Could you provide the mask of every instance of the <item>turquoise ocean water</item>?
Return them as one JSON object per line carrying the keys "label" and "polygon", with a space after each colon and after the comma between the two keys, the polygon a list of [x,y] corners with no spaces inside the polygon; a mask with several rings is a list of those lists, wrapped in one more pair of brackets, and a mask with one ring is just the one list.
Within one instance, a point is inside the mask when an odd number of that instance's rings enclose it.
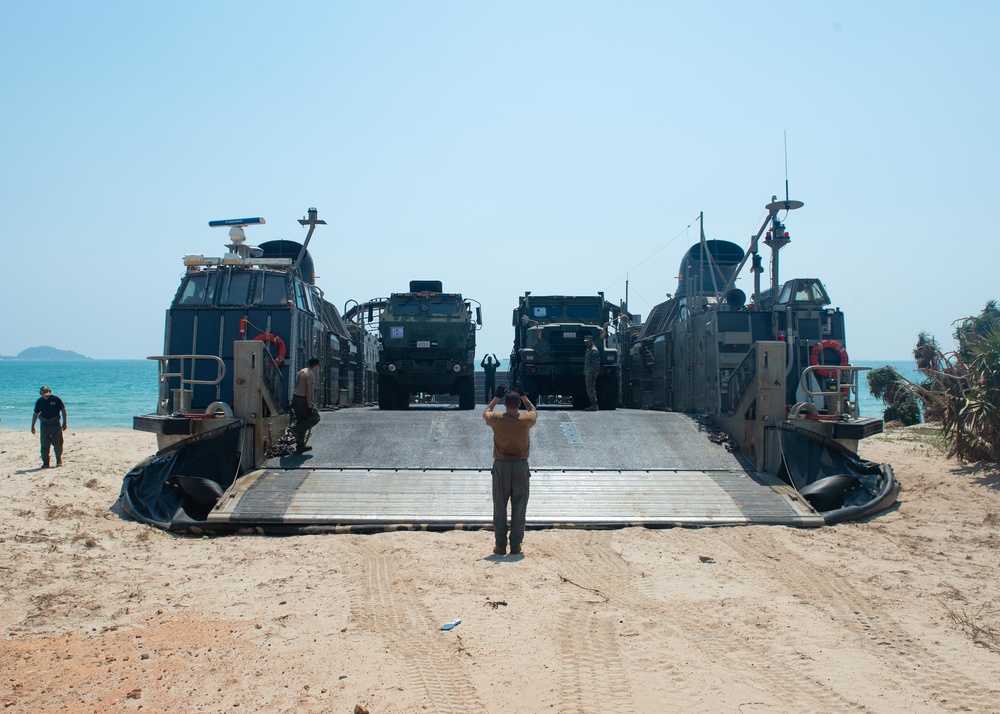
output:
{"label": "turquoise ocean water", "polygon": [[122,428],[131,429],[133,415],[155,412],[157,397],[157,362],[149,360],[82,360],[78,361],[28,360],[0,360],[0,429],[30,429],[32,413],[41,385],[46,385],[66,404],[68,427],[77,429]]}
{"label": "turquoise ocean water", "polygon": [[[155,361],[142,360],[31,361],[27,360],[0,360],[0,429],[29,429],[34,405],[41,385],[48,385],[66,404],[69,427],[78,429],[115,428],[132,429],[132,416],[154,412],[157,398],[157,366]],[[882,401],[872,398],[862,374],[860,405],[862,416],[881,416],[883,409]],[[911,379],[917,379],[916,366],[912,361],[871,361],[854,363],[858,366],[880,367],[889,364]]]}

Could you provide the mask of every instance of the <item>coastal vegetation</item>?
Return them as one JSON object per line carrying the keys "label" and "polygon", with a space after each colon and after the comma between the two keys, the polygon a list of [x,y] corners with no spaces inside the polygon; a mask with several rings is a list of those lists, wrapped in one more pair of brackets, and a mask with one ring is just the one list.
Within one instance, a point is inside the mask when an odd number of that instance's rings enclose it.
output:
{"label": "coastal vegetation", "polygon": [[919,423],[921,410],[926,421],[939,422],[948,445],[948,455],[969,462],[981,461],[1000,462],[1000,309],[995,301],[989,301],[980,314],[957,320],[954,335],[958,347],[952,352],[945,353],[933,335],[921,331],[913,352],[918,370],[925,379],[918,383],[906,379],[890,366],[872,370],[868,376],[869,389],[886,404],[885,420],[898,419],[907,425]]}

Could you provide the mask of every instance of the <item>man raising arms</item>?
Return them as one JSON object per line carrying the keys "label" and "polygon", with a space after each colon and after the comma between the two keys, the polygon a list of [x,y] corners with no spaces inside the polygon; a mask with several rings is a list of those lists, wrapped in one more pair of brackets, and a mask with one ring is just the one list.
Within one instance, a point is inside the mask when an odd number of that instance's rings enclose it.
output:
{"label": "man raising arms", "polygon": [[[530,444],[529,430],[536,424],[537,414],[534,406],[527,397],[515,391],[508,391],[502,383],[483,412],[483,419],[493,431],[494,438],[492,475],[493,515],[495,542],[494,555],[505,555],[507,551],[508,533],[507,508],[508,500],[511,505],[510,534],[510,554],[521,554],[521,544],[524,536],[529,489],[530,473],[528,463]],[[493,412],[502,398],[504,405],[504,412]],[[522,403],[527,411],[519,412],[519,407]]]}

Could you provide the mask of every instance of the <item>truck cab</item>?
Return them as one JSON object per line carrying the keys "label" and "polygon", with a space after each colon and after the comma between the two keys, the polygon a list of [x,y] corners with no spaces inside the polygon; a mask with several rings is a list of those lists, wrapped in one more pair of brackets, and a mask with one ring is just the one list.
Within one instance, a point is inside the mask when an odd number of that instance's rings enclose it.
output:
{"label": "truck cab", "polygon": [[518,381],[533,402],[571,402],[576,409],[588,406],[583,372],[585,351],[584,338],[589,335],[601,354],[600,371],[597,382],[598,399],[602,409],[615,409],[618,403],[620,371],[616,328],[620,310],[604,299],[603,292],[593,296],[534,296],[527,291],[512,314],[515,337],[511,358],[510,380],[514,386]]}
{"label": "truck cab", "polygon": [[380,409],[407,408],[412,394],[450,394],[458,397],[460,409],[474,409],[474,364],[477,328],[482,324],[481,309],[478,305],[473,309],[471,302],[458,293],[444,293],[441,281],[413,280],[408,292],[393,293],[385,302],[379,321],[379,353],[377,365]]}

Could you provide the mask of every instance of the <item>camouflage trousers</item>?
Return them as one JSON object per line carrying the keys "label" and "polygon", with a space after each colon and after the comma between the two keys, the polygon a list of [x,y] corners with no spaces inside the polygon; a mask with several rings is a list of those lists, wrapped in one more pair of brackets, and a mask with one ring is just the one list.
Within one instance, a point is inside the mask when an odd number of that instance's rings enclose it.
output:
{"label": "camouflage trousers", "polygon": [[294,396],[291,405],[291,410],[294,418],[294,422],[291,427],[295,438],[297,447],[300,448],[305,445],[307,434],[320,420],[320,415],[317,409],[313,408],[309,408],[305,397]]}
{"label": "camouflage trousers", "polygon": [[596,387],[596,376],[586,376],[585,378],[587,395],[590,402],[591,406],[596,406],[598,403]]}
{"label": "camouflage trousers", "polygon": [[50,462],[50,449],[54,450],[57,463],[61,463],[61,459],[63,450],[63,433],[59,416],[51,419],[46,419],[42,418],[40,421],[40,439],[41,449],[40,451],[42,462],[47,467]]}

